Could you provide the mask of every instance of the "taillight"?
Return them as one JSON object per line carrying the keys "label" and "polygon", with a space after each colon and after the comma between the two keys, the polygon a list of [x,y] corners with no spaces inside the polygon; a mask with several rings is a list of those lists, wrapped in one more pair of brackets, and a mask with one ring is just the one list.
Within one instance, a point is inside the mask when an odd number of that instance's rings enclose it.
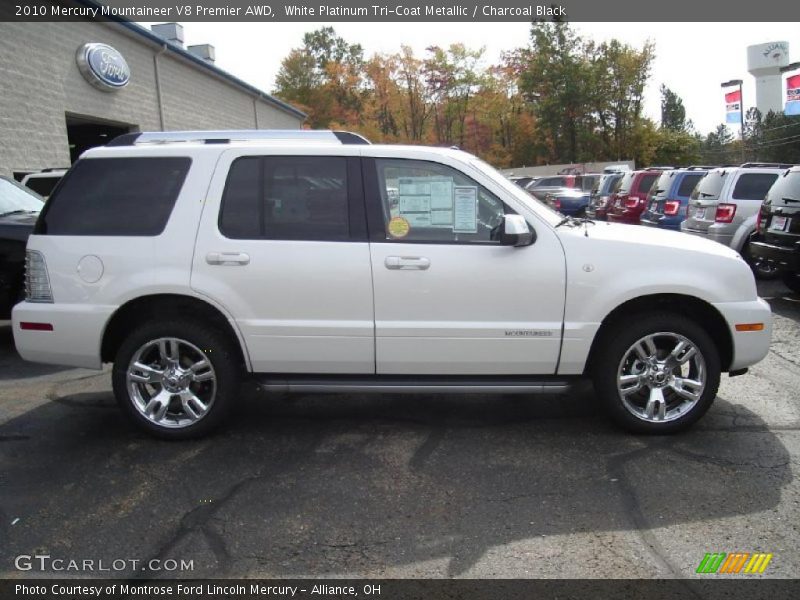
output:
{"label": "taillight", "polygon": [[677,215],[680,209],[680,201],[674,200],[666,200],[664,206],[664,214],[670,216]]}
{"label": "taillight", "polygon": [[728,204],[722,203],[717,206],[715,217],[715,221],[721,223],[731,223],[735,215],[736,211],[736,204]]}
{"label": "taillight", "polygon": [[764,207],[763,203],[759,210],[759,213],[757,219],[757,231],[760,235],[765,228],[768,217],[765,210],[765,205]]}
{"label": "taillight", "polygon": [[40,252],[32,250],[26,250],[25,275],[25,297],[27,302],[48,303],[53,303],[53,298],[45,261],[44,257]]}
{"label": "taillight", "polygon": [[640,202],[639,198],[635,196],[630,196],[628,197],[627,197],[624,204],[626,208],[634,208],[638,206]]}

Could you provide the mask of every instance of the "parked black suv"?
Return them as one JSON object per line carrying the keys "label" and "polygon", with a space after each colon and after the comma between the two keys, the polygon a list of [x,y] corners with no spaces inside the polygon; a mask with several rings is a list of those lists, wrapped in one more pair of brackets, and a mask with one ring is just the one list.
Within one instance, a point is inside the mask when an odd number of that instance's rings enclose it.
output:
{"label": "parked black suv", "polygon": [[770,188],[762,204],[758,218],[757,230],[750,242],[751,252],[756,261],[765,262],[779,270],[787,286],[796,293],[800,293],[800,166],[794,166],[785,171]]}
{"label": "parked black suv", "polygon": [[12,308],[20,299],[23,284],[25,252],[27,240],[32,231],[39,213],[43,206],[43,199],[32,191],[13,181],[4,177],[0,177],[0,319],[9,319]]}

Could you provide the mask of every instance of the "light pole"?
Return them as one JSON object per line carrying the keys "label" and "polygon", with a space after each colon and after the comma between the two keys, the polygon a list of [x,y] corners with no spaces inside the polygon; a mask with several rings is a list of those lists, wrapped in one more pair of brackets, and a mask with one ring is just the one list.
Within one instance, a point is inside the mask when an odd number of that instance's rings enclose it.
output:
{"label": "light pole", "polygon": [[739,93],[740,115],[741,152],[741,156],[742,162],[745,162],[745,147],[744,124],[743,99],[742,86],[744,80],[738,79],[734,79],[729,81],[722,83],[720,87],[725,88],[738,86]]}

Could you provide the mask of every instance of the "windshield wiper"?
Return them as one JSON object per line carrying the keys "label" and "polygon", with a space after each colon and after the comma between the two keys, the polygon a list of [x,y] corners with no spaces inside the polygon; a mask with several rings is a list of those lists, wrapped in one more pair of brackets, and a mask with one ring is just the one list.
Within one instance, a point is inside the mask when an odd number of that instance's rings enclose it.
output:
{"label": "windshield wiper", "polygon": [[3,213],[0,213],[0,217],[3,217],[11,215],[18,214],[35,213],[39,211],[31,210],[16,209],[18,210],[14,210]]}
{"label": "windshield wiper", "polygon": [[783,196],[782,201],[787,202],[791,202],[795,203],[800,202],[800,199],[784,197]]}

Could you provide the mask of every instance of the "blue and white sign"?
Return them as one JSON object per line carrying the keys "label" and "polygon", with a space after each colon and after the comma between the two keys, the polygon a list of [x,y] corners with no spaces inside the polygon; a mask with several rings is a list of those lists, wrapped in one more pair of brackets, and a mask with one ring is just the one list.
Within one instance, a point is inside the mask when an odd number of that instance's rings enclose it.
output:
{"label": "blue and white sign", "polygon": [[100,43],[88,43],[81,46],[77,52],[76,58],[79,69],[89,83],[100,90],[109,92],[118,90],[126,86],[130,79],[130,68],[122,55],[115,49],[108,45]]}

